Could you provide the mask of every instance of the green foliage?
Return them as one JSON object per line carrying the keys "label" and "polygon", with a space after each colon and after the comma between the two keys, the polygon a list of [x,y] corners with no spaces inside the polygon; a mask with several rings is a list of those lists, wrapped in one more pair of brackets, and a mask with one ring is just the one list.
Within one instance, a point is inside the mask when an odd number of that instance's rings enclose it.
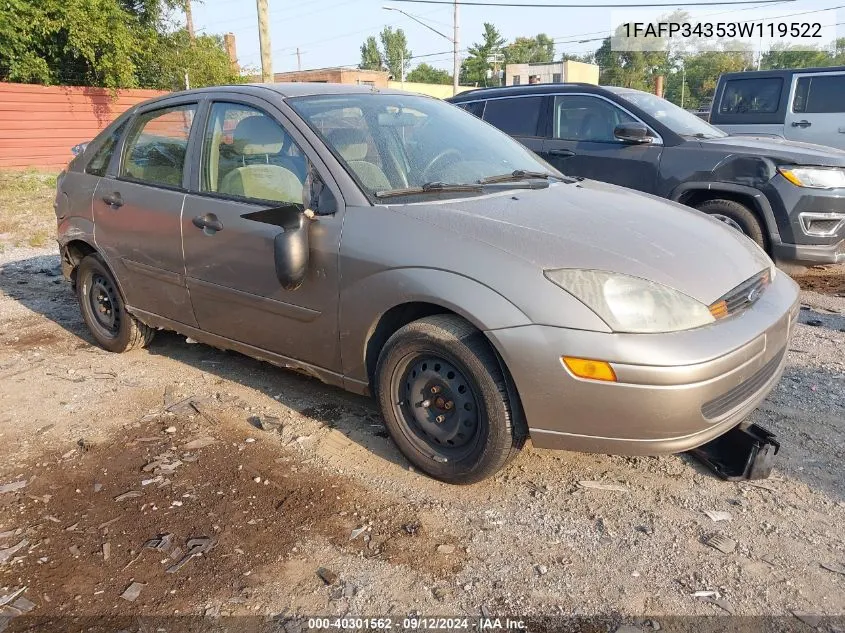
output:
{"label": "green foliage", "polygon": [[828,51],[818,50],[796,50],[787,44],[777,43],[761,57],[761,69],[803,68],[832,66],[836,64],[835,56]]}
{"label": "green foliage", "polygon": [[359,65],[359,69],[372,70],[381,70],[383,66],[381,54],[378,48],[377,42],[375,37],[369,36],[360,49],[361,53],[361,61]]}
{"label": "green foliage", "polygon": [[427,63],[421,63],[406,76],[406,80],[410,82],[451,85],[453,81],[452,75],[444,70],[435,68]]}
{"label": "green foliage", "polygon": [[380,34],[382,57],[385,65],[394,79],[399,80],[410,66],[410,62],[412,55],[411,51],[407,47],[407,40],[403,30],[401,28],[394,31],[390,26],[384,28]]}
{"label": "green foliage", "polygon": [[[494,66],[494,57],[500,54],[501,49],[506,42],[494,25],[485,22],[481,42],[474,44],[468,48],[468,54],[461,67],[461,83],[469,85],[475,84],[487,86],[489,81],[486,72]],[[503,55],[499,65],[503,70]],[[494,85],[497,79],[493,78]]]}
{"label": "green foliage", "polygon": [[552,39],[545,34],[541,33],[534,37],[518,37],[512,43],[505,47],[503,51],[506,64],[527,63],[551,63],[554,59],[554,43]]}
{"label": "green foliage", "polygon": [[239,74],[232,69],[220,37],[202,36],[191,42],[184,30],[172,30],[167,20],[170,10],[182,6],[182,0],[3,0],[0,4],[0,80],[28,83],[99,86],[113,89],[137,87],[169,89],[184,87],[184,74],[188,71],[192,87],[240,81]]}

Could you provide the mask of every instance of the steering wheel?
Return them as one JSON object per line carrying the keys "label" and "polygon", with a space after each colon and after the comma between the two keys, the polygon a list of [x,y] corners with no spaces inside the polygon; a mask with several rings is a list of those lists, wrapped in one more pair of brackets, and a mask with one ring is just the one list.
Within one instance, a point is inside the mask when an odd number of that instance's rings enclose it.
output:
{"label": "steering wheel", "polygon": [[448,157],[454,155],[453,162],[459,162],[462,158],[461,154],[457,149],[449,148],[440,152],[433,157],[423,169],[422,172],[424,182],[430,181],[429,173],[432,171],[434,166]]}

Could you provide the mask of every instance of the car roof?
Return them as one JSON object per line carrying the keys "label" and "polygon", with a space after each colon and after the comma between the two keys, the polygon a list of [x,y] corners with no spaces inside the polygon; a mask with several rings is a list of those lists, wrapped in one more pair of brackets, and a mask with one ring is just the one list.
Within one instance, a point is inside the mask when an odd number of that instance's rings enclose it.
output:
{"label": "car roof", "polygon": [[167,99],[178,96],[205,95],[223,92],[241,92],[247,94],[259,94],[268,91],[275,92],[283,98],[304,96],[358,94],[400,94],[410,96],[425,96],[418,93],[387,88],[382,88],[361,84],[319,83],[313,82],[289,82],[287,83],[253,83],[224,85],[193,89],[169,93],[154,100]]}
{"label": "car roof", "polygon": [[833,72],[845,72],[845,66],[833,66],[829,67],[798,68],[790,69],[777,69],[757,71],[749,71],[726,73],[721,75],[720,80],[727,79],[743,78],[748,79],[790,76],[797,73],[806,74]]}
{"label": "car roof", "polygon": [[452,102],[456,102],[510,96],[556,93],[563,89],[580,88],[602,93],[607,88],[593,84],[572,82],[574,83],[554,83],[519,85],[498,87],[479,88],[463,92],[446,100]]}

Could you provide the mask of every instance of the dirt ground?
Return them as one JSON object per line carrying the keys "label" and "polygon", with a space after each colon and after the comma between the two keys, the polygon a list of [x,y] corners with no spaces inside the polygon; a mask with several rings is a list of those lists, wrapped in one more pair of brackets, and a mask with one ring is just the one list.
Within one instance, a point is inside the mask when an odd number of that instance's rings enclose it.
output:
{"label": "dirt ground", "polygon": [[[374,403],[288,371],[160,332],[148,350],[112,355],[92,345],[69,285],[61,279],[54,248],[11,247],[0,253],[0,491],[0,542],[0,606],[0,630],[77,630],[69,625],[94,616],[250,615],[265,619],[300,615],[405,616],[603,616],[602,630],[671,630],[677,616],[775,616],[782,630],[837,630],[814,616],[845,616],[845,379],[845,304],[842,269],[813,270],[802,281],[804,307],[781,383],[752,418],[776,433],[782,443],[775,474],[768,481],[725,483],[685,456],[629,458],[527,449],[495,478],[470,487],[451,487],[414,472],[388,439]],[[725,554],[704,543],[716,533],[737,544]],[[198,542],[202,553],[171,569]],[[590,481],[614,485],[614,491],[590,488]]]}

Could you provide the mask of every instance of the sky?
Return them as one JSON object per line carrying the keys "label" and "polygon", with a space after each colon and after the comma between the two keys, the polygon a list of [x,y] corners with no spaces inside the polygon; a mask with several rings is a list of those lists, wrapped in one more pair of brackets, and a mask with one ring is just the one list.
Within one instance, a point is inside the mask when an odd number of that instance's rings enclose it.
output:
{"label": "sky", "polygon": [[[408,47],[415,56],[429,56],[412,61],[412,67],[422,61],[452,71],[452,43],[398,12],[383,10],[383,6],[393,6],[422,19],[433,28],[448,35],[452,33],[452,7],[447,5],[400,3],[387,0],[269,0],[274,72],[297,70],[296,47],[300,48],[302,69],[355,65],[360,61],[360,46],[368,36],[375,36],[387,25],[403,29],[408,39]],[[542,32],[556,40],[556,57],[565,52],[581,54],[594,51],[601,41],[579,42],[609,34],[612,8],[536,8],[460,6],[459,38],[462,49],[480,40],[484,22],[492,22],[509,41],[519,36],[532,36]],[[240,66],[259,69],[260,61],[255,0],[193,0],[194,28],[203,33],[235,33]],[[845,0],[794,0],[766,6],[766,15],[786,15],[802,11],[844,6]],[[695,15],[712,15],[713,19],[724,20],[753,15],[755,5],[744,5],[741,15],[727,7],[700,7]],[[633,4],[637,0],[616,0]],[[550,3],[566,0],[539,0]],[[576,0],[584,4],[590,0]]]}

